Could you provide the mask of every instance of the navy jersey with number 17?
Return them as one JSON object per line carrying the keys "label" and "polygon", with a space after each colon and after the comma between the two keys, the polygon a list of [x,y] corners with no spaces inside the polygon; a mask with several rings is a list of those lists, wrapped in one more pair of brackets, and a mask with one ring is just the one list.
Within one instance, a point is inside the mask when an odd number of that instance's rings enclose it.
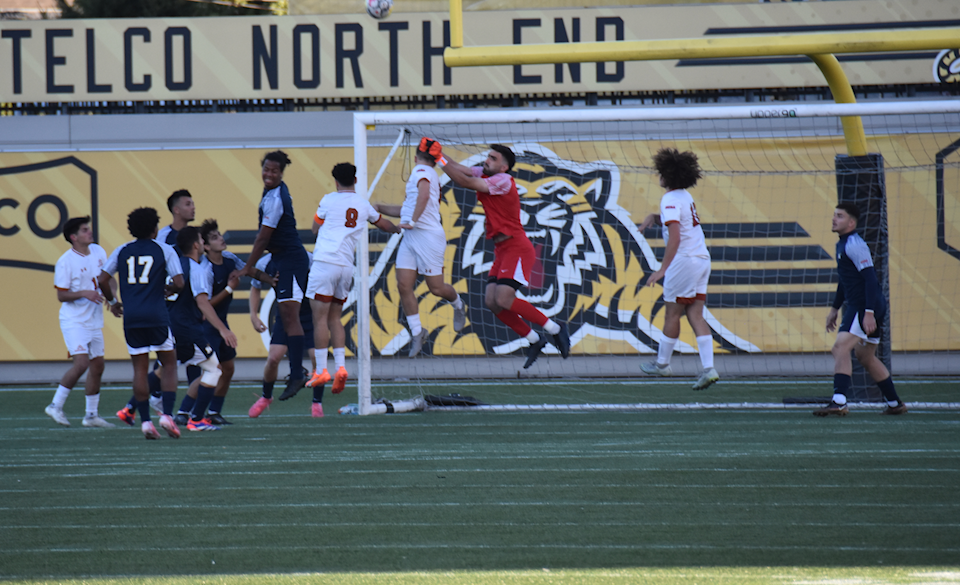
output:
{"label": "navy jersey with number 17", "polygon": [[164,287],[168,276],[172,277],[183,273],[176,252],[169,246],[150,239],[138,239],[127,243],[114,250],[103,269],[108,274],[118,273],[119,293],[124,306],[124,329],[160,327],[169,326],[169,319],[164,300]]}

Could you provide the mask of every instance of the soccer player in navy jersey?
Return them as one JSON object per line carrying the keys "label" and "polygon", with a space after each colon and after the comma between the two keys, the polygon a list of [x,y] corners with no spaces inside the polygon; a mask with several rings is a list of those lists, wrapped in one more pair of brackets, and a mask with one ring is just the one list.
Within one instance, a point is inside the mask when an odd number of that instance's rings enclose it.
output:
{"label": "soccer player in navy jersey", "polygon": [[[279,316],[286,334],[290,367],[290,375],[284,394],[293,395],[306,383],[302,362],[304,347],[304,332],[300,320],[300,313],[308,278],[310,261],[297,229],[291,196],[283,178],[284,169],[292,162],[283,151],[274,151],[265,155],[261,163],[261,176],[264,188],[258,212],[259,220],[259,229],[242,275],[253,276],[257,262],[266,250],[271,252],[277,268],[276,297],[279,308]],[[261,412],[272,400],[272,388],[268,397],[265,390]]]}
{"label": "soccer player in navy jersey", "polygon": [[167,206],[172,216],[172,223],[160,229],[156,239],[172,247],[177,251],[178,255],[182,255],[176,244],[176,239],[179,232],[191,222],[195,220],[195,205],[191,193],[185,189],[181,189],[176,191],[167,198]]}
{"label": "soccer player in navy jersey", "polygon": [[[239,274],[246,264],[238,256],[226,249],[227,245],[216,220],[208,219],[201,224],[200,234],[203,239],[205,255],[202,264],[207,271],[212,284],[210,302],[222,322],[229,328],[228,314],[233,297],[234,289],[239,286],[240,279]],[[236,350],[228,345],[209,321],[204,321],[205,336],[217,353],[222,374],[209,407],[209,420],[216,426],[232,424],[222,416],[221,411],[235,371]]]}
{"label": "soccer player in navy jersey", "polygon": [[[134,397],[131,401],[140,414],[142,421],[141,429],[147,439],[158,439],[159,435],[151,420],[147,374],[150,365],[149,352],[154,351],[164,368],[161,378],[163,393],[175,398],[177,382],[176,359],[168,312],[165,306],[165,294],[179,291],[184,285],[181,266],[175,251],[169,246],[155,241],[159,217],[154,208],[139,208],[128,214],[128,229],[135,239],[114,250],[98,278],[101,292],[115,312],[123,311],[124,332],[134,371],[133,384]],[[161,416],[160,425],[172,437],[179,437],[179,432],[172,418]],[[110,285],[113,273],[117,273],[122,304],[113,296]],[[134,413],[124,407],[117,415],[132,426]],[[172,277],[172,283],[166,284],[167,276]]]}
{"label": "soccer player in navy jersey", "polygon": [[[171,224],[159,229],[156,240],[170,246],[177,252],[178,256],[182,255],[176,243],[178,232],[195,219],[195,205],[191,193],[185,189],[181,189],[172,193],[167,200],[167,205],[172,217]],[[155,362],[153,370],[148,375],[148,381],[152,398],[151,403],[155,410],[162,411],[160,382],[159,378],[163,373]],[[176,299],[176,294],[167,299],[167,306],[168,310]],[[199,372],[195,367],[191,367],[188,375],[199,376]]]}
{"label": "soccer player in navy jersey", "polygon": [[[263,394],[250,409],[248,414],[252,418],[258,418],[273,400],[264,397],[272,395],[273,387],[278,376],[279,363],[288,350],[286,338],[282,323],[278,318],[272,328],[267,360],[264,367],[263,380]],[[270,286],[270,274],[275,274],[275,268],[272,262],[272,255],[268,253],[260,258],[254,271],[255,278],[252,279],[249,300],[249,310],[251,322],[255,330],[260,334],[268,329],[260,317],[261,299],[261,289]],[[316,370],[317,365],[314,350],[314,335],[312,311],[309,303],[302,303],[300,315],[301,325],[304,331],[304,345],[310,353],[313,369]],[[311,407],[311,415],[316,418],[323,417],[322,402],[325,384],[316,384],[313,388],[313,399]]]}
{"label": "soccer player in navy jersey", "polygon": [[834,392],[831,402],[826,406],[813,412],[817,416],[846,415],[848,411],[846,394],[851,384],[852,364],[850,353],[852,349],[857,358],[879,387],[887,404],[881,414],[897,415],[907,413],[906,405],[900,400],[888,369],[875,354],[887,314],[887,304],[880,287],[869,248],[856,230],[860,214],[859,209],[852,203],[839,203],[833,213],[832,230],[840,236],[836,249],[837,266],[839,279],[835,300],[826,320],[826,329],[829,333],[837,328],[838,311],[843,306],[843,316],[832,352],[835,361]]}
{"label": "soccer player in navy jersey", "polygon": [[[186,226],[177,235],[179,249],[184,253],[180,260],[184,279],[184,286],[170,311],[171,327],[175,337],[177,359],[181,364],[198,366],[202,372],[198,380],[197,399],[186,427],[191,431],[209,431],[219,429],[204,417],[221,376],[217,355],[206,338],[203,325],[204,318],[215,329],[228,347],[235,348],[237,344],[236,337],[219,318],[209,301],[210,295],[210,281],[200,261],[203,242],[198,227]],[[164,394],[164,417],[172,414],[173,402],[168,402]]]}

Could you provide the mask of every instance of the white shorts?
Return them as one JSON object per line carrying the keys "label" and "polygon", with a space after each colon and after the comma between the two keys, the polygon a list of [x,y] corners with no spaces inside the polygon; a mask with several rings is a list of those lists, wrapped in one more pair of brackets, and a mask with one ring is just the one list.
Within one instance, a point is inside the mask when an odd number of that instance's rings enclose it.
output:
{"label": "white shorts", "polygon": [[691,304],[697,300],[706,300],[707,286],[711,270],[711,261],[707,258],[677,256],[669,266],[665,276],[663,285],[664,289],[663,297],[665,302],[684,304]]}
{"label": "white shorts", "polygon": [[314,260],[310,269],[306,294],[306,298],[326,302],[338,302],[342,304],[347,298],[352,287],[354,271],[354,266],[343,266]]}
{"label": "white shorts", "polygon": [[420,274],[426,276],[442,275],[444,270],[444,259],[446,247],[446,237],[443,231],[414,230],[405,230],[397,252],[395,267],[401,269],[415,270]]}
{"label": "white shorts", "polygon": [[68,350],[68,354],[72,357],[79,354],[87,354],[89,359],[105,356],[105,344],[101,329],[91,329],[75,326],[61,324],[61,329],[66,346]]}

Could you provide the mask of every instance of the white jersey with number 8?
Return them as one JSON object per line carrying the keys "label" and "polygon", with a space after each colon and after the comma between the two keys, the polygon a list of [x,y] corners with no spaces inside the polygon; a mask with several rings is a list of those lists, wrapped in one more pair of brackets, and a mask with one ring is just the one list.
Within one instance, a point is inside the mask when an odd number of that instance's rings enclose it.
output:
{"label": "white jersey with number 8", "polygon": [[322,224],[319,229],[313,256],[314,262],[324,262],[344,266],[354,266],[356,246],[361,236],[366,237],[368,223],[376,223],[382,217],[370,204],[366,198],[354,192],[333,192],[324,196],[319,205],[314,220]]}

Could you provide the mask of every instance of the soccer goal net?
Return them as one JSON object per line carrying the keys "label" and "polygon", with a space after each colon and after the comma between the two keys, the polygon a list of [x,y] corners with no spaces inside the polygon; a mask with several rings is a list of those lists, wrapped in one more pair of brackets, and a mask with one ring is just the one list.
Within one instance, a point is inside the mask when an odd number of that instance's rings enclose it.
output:
{"label": "soccer goal net", "polygon": [[[455,185],[437,166],[441,187],[440,209],[447,240],[444,276],[468,306],[466,328],[454,332],[451,304],[431,294],[421,277],[416,288],[420,319],[429,336],[418,357],[408,357],[412,337],[400,303],[394,262],[402,236],[371,231],[359,254],[358,281],[344,311],[350,314],[358,357],[361,414],[422,407],[422,398],[439,396],[456,404],[456,393],[490,403],[619,404],[631,384],[591,384],[591,379],[640,377],[639,363],[655,357],[664,320],[663,286],[645,287],[647,277],[659,267],[665,247],[660,228],[638,229],[646,214],[658,212],[662,190],[650,159],[663,146],[696,152],[705,175],[692,191],[713,262],[706,307],[721,378],[831,373],[810,367],[810,356],[827,357],[835,336],[823,326],[837,286],[832,213],[838,201],[855,201],[863,215],[858,229],[872,248],[880,280],[891,306],[880,352],[886,356],[956,356],[960,337],[960,101],[894,103],[479,111],[358,112],[354,117],[355,158],[358,169],[358,191],[369,192],[371,201],[401,205],[420,137],[438,139],[447,158],[469,166],[482,164],[492,143],[507,145],[516,154],[515,178],[521,200],[521,220],[537,254],[531,280],[518,294],[569,328],[573,354],[564,360],[552,344],[530,369],[523,369],[527,344],[485,308],[484,295],[494,245],[484,237],[484,210],[473,191]],[[675,375],[693,378],[700,367],[694,334],[684,320],[673,364]],[[849,157],[840,116],[861,116],[869,155]],[[545,379],[574,380],[565,392],[553,384],[550,396],[530,391]]]}

